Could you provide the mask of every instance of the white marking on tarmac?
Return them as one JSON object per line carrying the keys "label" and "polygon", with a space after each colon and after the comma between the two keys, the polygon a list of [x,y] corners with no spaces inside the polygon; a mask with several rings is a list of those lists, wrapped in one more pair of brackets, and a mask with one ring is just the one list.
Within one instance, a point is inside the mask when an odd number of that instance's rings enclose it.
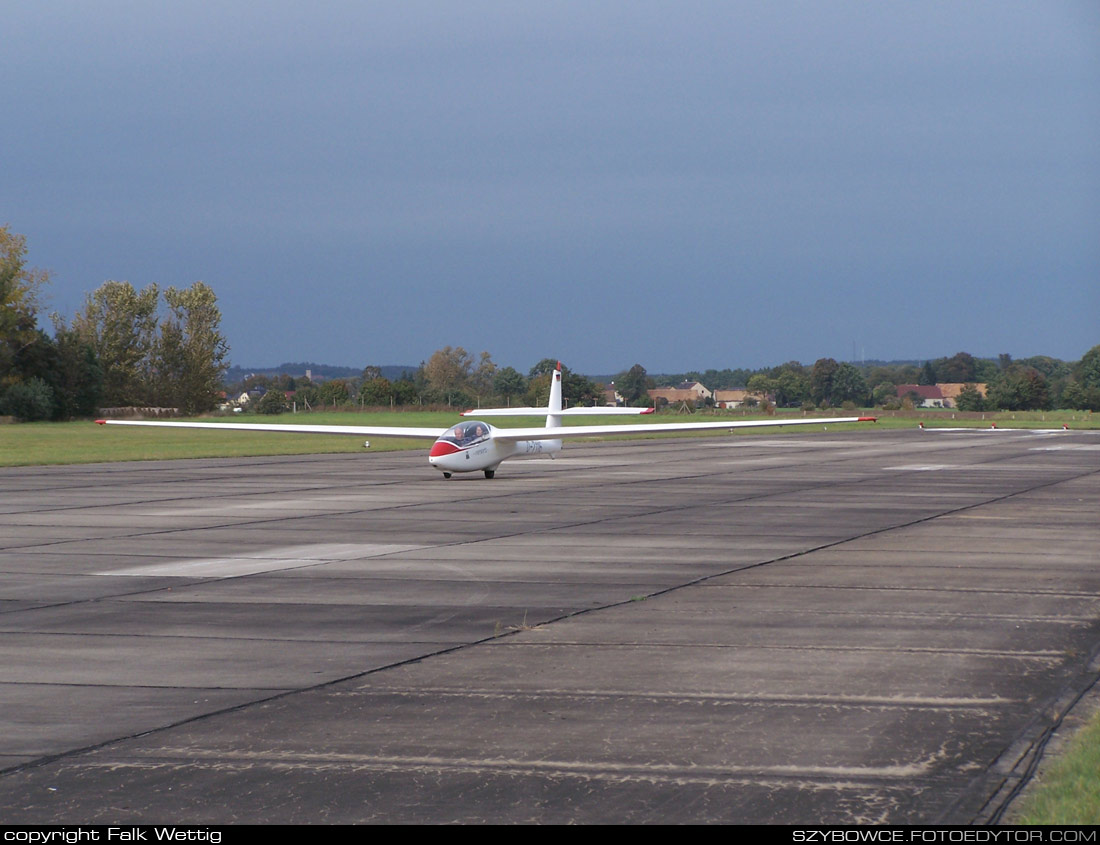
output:
{"label": "white marking on tarmac", "polygon": [[318,565],[337,560],[355,560],[429,548],[422,545],[380,544],[315,544],[298,546],[280,547],[239,553],[231,557],[175,560],[171,562],[95,572],[96,575],[147,577],[206,577],[225,578]]}
{"label": "white marking on tarmac", "polygon": [[863,707],[872,706],[910,708],[984,709],[1018,703],[1022,699],[1011,699],[995,695],[986,697],[948,697],[901,695],[882,696],[868,695],[843,695],[787,693],[733,693],[712,691],[698,692],[679,691],[581,688],[571,690],[519,689],[504,689],[469,687],[418,687],[414,689],[382,689],[365,684],[350,692],[337,692],[333,695],[376,695],[380,697],[432,698],[443,697],[515,700],[538,699],[641,699],[742,704],[785,704],[801,706],[840,706]]}
{"label": "white marking on tarmac", "polygon": [[908,465],[890,466],[882,468],[886,471],[939,471],[965,468],[964,465],[940,464],[912,464]]}
{"label": "white marking on tarmac", "polygon": [[301,497],[292,499],[252,499],[236,502],[228,500],[220,501],[215,505],[195,502],[182,502],[175,505],[170,509],[155,509],[142,511],[137,515],[153,517],[201,516],[223,516],[238,512],[250,512],[282,509],[296,511],[313,509],[319,506],[328,506],[334,503],[347,504],[357,504],[354,497],[346,494],[319,494],[305,493]]}
{"label": "white marking on tarmac", "polygon": [[[873,766],[840,765],[828,766],[779,764],[773,765],[709,765],[625,762],[614,760],[531,759],[514,757],[477,758],[435,755],[399,755],[299,752],[295,751],[180,748],[157,748],[158,757],[186,761],[189,768],[207,762],[217,768],[229,770],[241,765],[279,770],[330,770],[432,771],[451,770],[481,773],[502,772],[513,774],[552,775],[600,780],[720,784],[732,778],[739,780],[747,776],[753,781],[770,776],[782,776],[912,779],[930,772],[935,760],[919,760],[904,764]],[[158,768],[166,764],[160,761],[112,761],[92,764],[120,768]],[[840,788],[839,784],[827,784],[832,788]]]}
{"label": "white marking on tarmac", "polygon": [[1029,451],[1048,451],[1071,450],[1096,451],[1100,451],[1100,444],[1060,444],[1044,446],[1030,447]]}

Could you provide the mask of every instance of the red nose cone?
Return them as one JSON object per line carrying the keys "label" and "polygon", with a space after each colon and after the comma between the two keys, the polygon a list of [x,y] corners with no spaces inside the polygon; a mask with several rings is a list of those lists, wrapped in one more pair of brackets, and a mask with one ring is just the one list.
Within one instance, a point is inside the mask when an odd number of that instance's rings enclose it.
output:
{"label": "red nose cone", "polygon": [[449,442],[441,440],[437,440],[432,446],[429,453],[429,457],[439,457],[456,453],[461,451],[457,446]]}

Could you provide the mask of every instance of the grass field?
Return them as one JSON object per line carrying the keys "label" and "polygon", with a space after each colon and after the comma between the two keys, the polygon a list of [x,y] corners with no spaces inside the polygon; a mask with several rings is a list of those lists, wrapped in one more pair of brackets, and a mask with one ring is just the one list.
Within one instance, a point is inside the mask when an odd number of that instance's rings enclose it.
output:
{"label": "grass field", "polygon": [[1041,825],[1100,825],[1100,714],[1096,714],[1088,724],[1070,739],[1064,753],[1051,763],[1027,792],[1006,821],[1010,824]]}
{"label": "grass field", "polygon": [[[314,435],[128,427],[97,426],[88,421],[57,423],[0,424],[0,466],[18,466],[125,461],[358,452],[364,451],[363,438],[344,435]],[[1074,428],[1100,427],[1100,419],[1080,412],[1025,412],[961,416],[941,411],[880,416],[878,426],[888,428],[912,428],[921,420],[928,426],[989,426],[993,420],[1001,427],[1056,427],[1065,422]],[[457,413],[429,411],[330,412],[266,417],[246,414],[220,420],[233,422],[408,426],[436,427],[441,431],[460,420]],[[427,441],[370,438],[372,451],[427,449]],[[699,420],[721,420],[768,419],[763,416],[701,412],[693,416]],[[536,424],[532,417],[494,418],[493,424],[505,427]],[[762,428],[736,432],[736,436],[788,433],[809,429],[776,429]],[[632,424],[640,421],[635,416],[604,417],[605,424]],[[673,422],[683,421],[685,416],[670,412],[643,419]],[[566,418],[571,424],[588,424],[601,421],[597,418]],[[779,418],[802,417],[801,411],[780,414]],[[713,433],[648,436],[715,436]],[[814,415],[843,415],[856,412],[839,411]]]}

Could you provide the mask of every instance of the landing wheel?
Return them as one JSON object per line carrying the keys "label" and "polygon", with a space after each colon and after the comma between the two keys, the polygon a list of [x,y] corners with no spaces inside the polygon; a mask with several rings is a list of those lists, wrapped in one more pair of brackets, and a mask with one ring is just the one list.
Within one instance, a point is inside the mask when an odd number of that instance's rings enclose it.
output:
{"label": "landing wheel", "polygon": [[488,469],[484,471],[485,479],[493,479],[495,476],[495,470]]}
{"label": "landing wheel", "polygon": [[445,479],[449,479],[452,477],[452,473],[448,472],[443,472],[442,474]]}

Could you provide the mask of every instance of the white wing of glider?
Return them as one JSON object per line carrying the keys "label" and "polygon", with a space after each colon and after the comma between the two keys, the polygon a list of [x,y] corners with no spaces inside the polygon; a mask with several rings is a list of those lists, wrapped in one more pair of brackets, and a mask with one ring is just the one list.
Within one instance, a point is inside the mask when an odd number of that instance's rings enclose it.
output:
{"label": "white wing of glider", "polygon": [[185,422],[165,421],[96,420],[100,424],[236,430],[245,431],[345,435],[365,437],[394,437],[433,440],[438,439],[448,429],[432,428],[388,426],[298,425],[274,424]]}
{"label": "white wing of glider", "polygon": [[657,423],[614,425],[584,425],[580,426],[494,429],[492,438],[506,442],[546,439],[557,439],[601,436],[632,435],[671,432],[696,431],[717,431],[766,426],[822,425],[868,421],[876,421],[875,417],[844,417],[840,418],[818,418],[783,420],[755,420],[749,421]]}
{"label": "white wing of glider", "polygon": [[[628,424],[622,425],[595,425],[517,428],[493,428],[493,438],[505,442],[547,439],[561,439],[600,436],[620,436],[668,432],[732,430],[738,428],[773,426],[822,425],[868,421],[875,421],[875,417],[843,417],[798,419]],[[341,435],[437,440],[449,429],[390,426],[298,425],[276,424],[113,420],[96,420],[98,424],[231,430],[246,431]],[[635,414],[647,409],[627,409]],[[478,415],[489,416],[486,410],[481,410]],[[545,409],[537,409],[540,415],[545,414]],[[513,413],[518,409],[505,409]]]}
{"label": "white wing of glider", "polygon": [[922,423],[918,423],[919,430],[936,433],[965,433],[969,434],[994,433],[1061,434],[1070,431],[1068,424],[1063,424],[1063,428],[1052,429],[1006,428],[998,428],[996,424],[985,427],[928,427]]}

